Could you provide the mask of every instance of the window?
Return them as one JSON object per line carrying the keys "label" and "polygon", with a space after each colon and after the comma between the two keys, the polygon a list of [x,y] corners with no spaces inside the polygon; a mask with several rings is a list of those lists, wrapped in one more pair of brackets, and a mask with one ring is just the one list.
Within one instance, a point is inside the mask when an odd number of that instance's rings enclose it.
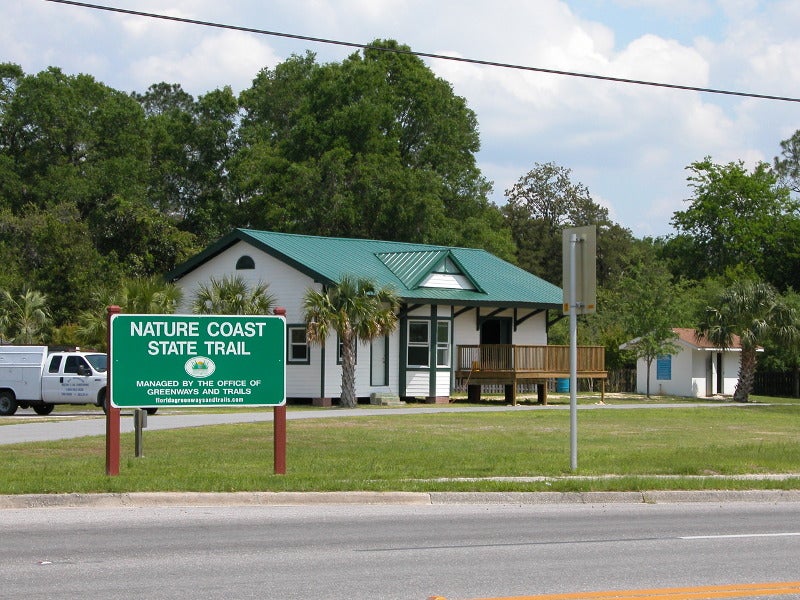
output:
{"label": "window", "polygon": [[81,356],[67,356],[64,368],[64,373],[73,373],[77,374],[80,367],[89,368],[86,362]]}
{"label": "window", "polygon": [[291,363],[298,363],[309,364],[310,360],[310,353],[306,335],[306,326],[287,326],[287,338],[288,344],[287,355],[287,361]]}
{"label": "window", "polygon": [[251,257],[247,255],[243,255],[237,260],[236,267],[235,265],[236,270],[246,270],[255,269],[255,265],[254,261]]}
{"label": "window", "polygon": [[450,367],[450,321],[437,321],[436,359],[437,367]]}
{"label": "window", "polygon": [[57,355],[52,357],[49,367],[48,372],[51,373],[58,373],[62,357],[59,355]]}
{"label": "window", "polygon": [[671,355],[662,355],[657,357],[656,368],[656,380],[671,380]]}
{"label": "window", "polygon": [[408,328],[407,367],[425,367],[429,366],[430,354],[430,322],[426,321],[408,321]]}
{"label": "window", "polygon": [[448,258],[431,271],[431,272],[420,285],[420,287],[441,288],[471,290],[476,289],[469,279],[464,275],[459,268],[449,256]]}
{"label": "window", "polygon": [[[342,364],[342,357],[344,345],[340,337],[337,334],[337,364]],[[355,356],[355,364],[357,364],[358,358],[358,343],[356,343]]]}
{"label": "window", "polygon": [[94,369],[99,372],[103,372],[107,371],[107,354],[87,354],[86,358]]}

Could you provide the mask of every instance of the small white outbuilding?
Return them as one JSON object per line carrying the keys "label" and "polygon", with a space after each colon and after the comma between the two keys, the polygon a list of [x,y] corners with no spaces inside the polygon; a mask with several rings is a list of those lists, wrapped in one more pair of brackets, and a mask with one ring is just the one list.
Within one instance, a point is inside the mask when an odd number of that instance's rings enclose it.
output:
{"label": "small white outbuilding", "polygon": [[[704,397],[733,395],[738,380],[741,352],[741,342],[738,336],[733,336],[731,347],[723,348],[715,346],[706,340],[697,337],[693,328],[672,328],[677,337],[675,343],[681,349],[676,354],[660,356],[650,364],[650,395],[669,395],[685,397]],[[638,359],[637,364],[637,393],[645,394],[647,390],[647,367],[645,359]]]}

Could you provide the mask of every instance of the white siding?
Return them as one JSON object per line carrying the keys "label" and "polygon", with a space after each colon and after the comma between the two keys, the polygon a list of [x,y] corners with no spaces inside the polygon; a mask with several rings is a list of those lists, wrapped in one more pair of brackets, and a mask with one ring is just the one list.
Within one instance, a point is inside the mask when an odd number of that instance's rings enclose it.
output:
{"label": "white siding", "polygon": [[[691,356],[691,371],[686,371],[682,375],[687,388],[682,390],[680,394],[674,394],[686,397],[705,397],[707,394],[707,386],[708,382],[707,375],[707,366],[710,353],[702,351],[693,351],[685,350],[682,354]],[[713,372],[709,375],[713,378],[714,376]],[[684,376],[688,372],[690,377]]]}
{"label": "white siding", "polygon": [[[712,388],[715,394],[733,395],[738,378],[739,361],[741,355],[739,351],[723,353],[723,389],[720,393],[716,388],[716,359],[717,351],[709,351],[684,348],[677,354],[672,356],[671,380],[657,380],[657,359],[652,362],[650,370],[650,392],[654,395],[671,395],[683,397],[707,397],[708,383],[707,377],[711,377],[713,382]],[[646,379],[647,371],[644,359],[639,359],[637,363],[637,393],[646,394]],[[710,355],[712,359],[712,368],[709,373],[708,362]]]}
{"label": "white siding", "polygon": [[[695,358],[696,352],[686,350],[676,355],[672,356],[672,368],[671,379],[667,381],[657,381],[659,386],[663,385],[666,394],[688,397],[697,395],[697,391],[704,395],[704,388],[699,390],[695,389],[694,373],[696,372],[697,366]],[[654,369],[656,364],[654,360]]]}
{"label": "white siding", "polygon": [[[212,276],[218,279],[224,276],[239,275],[251,284],[262,283],[269,284],[269,292],[275,296],[277,306],[285,308],[287,325],[302,324],[302,298],[309,287],[320,288],[312,279],[281,261],[244,242],[239,242],[187,273],[177,284],[183,290],[184,296],[178,312],[189,313],[196,292],[200,283],[207,284]],[[310,346],[310,364],[287,364],[286,394],[288,398],[340,397],[341,391],[341,366],[337,364],[337,339],[335,334],[327,341],[324,352],[320,346]],[[370,344],[359,344],[356,371],[356,395],[367,398],[372,392],[400,392],[400,361],[407,349],[400,347],[401,332],[397,329],[389,338],[388,360],[389,368],[387,385],[370,387]],[[477,309],[471,308],[452,321],[452,343],[451,354],[452,370],[456,367],[456,346],[478,344],[480,339],[477,327]],[[512,333],[512,343],[519,345],[543,345],[547,343],[546,326],[546,314],[542,313],[524,320]],[[404,394],[414,397],[427,397],[431,395],[429,371],[407,371]],[[452,381],[452,371],[436,371],[435,396],[450,396]],[[425,305],[410,311],[408,318],[431,319],[431,306]],[[236,263],[244,255],[251,256],[256,269],[236,270]],[[437,317],[451,319],[454,307],[440,305],[435,308]],[[508,309],[494,316],[514,318],[514,309]],[[517,319],[530,313],[529,309],[519,309]],[[482,315],[488,315],[493,309],[487,307],[480,309]],[[322,359],[324,353],[324,384],[322,380]]]}
{"label": "white siding", "polygon": [[[306,290],[313,286],[319,288],[311,279],[293,268],[248,244],[238,242],[212,259],[202,264],[177,281],[177,285],[183,290],[183,299],[178,312],[183,313],[190,313],[195,294],[200,284],[208,284],[212,276],[218,280],[225,276],[239,276],[252,285],[264,283],[269,285],[268,292],[275,297],[275,306],[286,308],[286,321],[289,325],[302,323],[302,298]],[[320,364],[321,349],[317,346],[311,346],[310,365],[300,365],[287,363],[286,374],[286,394],[288,398],[318,397],[320,392]],[[242,255],[247,255],[254,259],[255,269],[236,270],[236,263]],[[337,385],[335,396],[339,395],[340,385]],[[331,345],[335,349],[335,340]]]}
{"label": "white siding", "polygon": [[408,313],[409,318],[431,318],[431,308],[428,304],[420,307],[416,308]]}
{"label": "white siding", "polygon": [[738,353],[726,353],[723,360],[723,376],[724,394],[733,396],[737,384],[741,360],[741,353],[737,352]]}
{"label": "white siding", "polygon": [[435,397],[449,397],[451,393],[451,382],[452,376],[451,371],[446,370],[444,371],[440,370],[436,372],[436,380]]}
{"label": "white siding", "polygon": [[[546,318],[547,313],[543,312],[527,319],[518,325],[516,329],[512,329],[512,343],[516,345],[547,345]],[[480,333],[477,327],[477,318],[476,309],[470,309],[455,318],[453,325],[454,351],[456,345],[477,345],[480,341]],[[513,319],[514,315],[513,309],[508,309],[493,316],[506,317]],[[520,309],[517,313],[518,319],[528,314],[528,309]],[[491,309],[482,307],[481,314],[485,315],[489,313]],[[457,313],[462,307],[456,307]]]}
{"label": "white siding", "polygon": [[407,379],[406,396],[413,397],[429,397],[429,387],[430,379],[428,371],[414,371],[407,373]]}
{"label": "white siding", "polygon": [[420,285],[420,287],[452,289],[475,290],[474,286],[464,275],[432,273]]}
{"label": "white siding", "polygon": [[[475,345],[479,343],[479,332],[476,327],[476,319],[474,311],[469,311],[455,318],[453,322],[453,340],[454,346],[461,345]],[[455,354],[455,346],[454,348],[454,356]]]}
{"label": "white siding", "polygon": [[287,397],[302,398],[315,398],[320,396],[320,375],[319,366],[321,363],[321,347],[317,346],[310,346],[310,359],[309,364],[287,364],[286,375],[287,393]]}
{"label": "white siding", "polygon": [[[399,338],[396,333],[390,336],[388,353],[389,367],[389,375],[387,385],[375,386],[370,385],[371,378],[370,343],[359,343],[357,351],[356,378],[356,396],[364,398],[375,392],[391,392],[398,393],[399,370],[398,357]],[[324,397],[338,398],[341,394],[341,384],[342,372],[341,365],[337,363],[337,338],[335,333],[327,342],[325,350],[325,376]],[[319,351],[316,355],[312,354],[312,365],[315,379],[313,383],[316,387],[313,394],[297,395],[297,397],[319,397],[319,370],[320,358]]]}
{"label": "white siding", "polygon": [[[200,284],[208,284],[211,277],[219,279],[225,276],[239,276],[251,284],[264,283],[269,284],[268,292],[276,297],[276,306],[285,307],[287,323],[297,323],[302,321],[302,297],[306,290],[313,286],[319,289],[312,279],[289,266],[252,246],[242,242],[238,242],[215,257],[199,266],[176,283],[183,290],[184,296],[178,312],[190,313],[195,294]],[[236,270],[235,266],[238,259],[245,254],[252,257],[255,263],[255,269]]]}

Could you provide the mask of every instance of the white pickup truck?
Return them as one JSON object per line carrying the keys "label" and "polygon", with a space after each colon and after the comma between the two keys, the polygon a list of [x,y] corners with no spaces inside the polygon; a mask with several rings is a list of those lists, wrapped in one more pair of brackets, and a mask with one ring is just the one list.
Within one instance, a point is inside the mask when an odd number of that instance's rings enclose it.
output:
{"label": "white pickup truck", "polygon": [[49,352],[47,346],[0,346],[0,416],[13,415],[18,408],[32,408],[38,415],[48,415],[57,404],[92,404],[105,408],[107,381],[107,355],[103,353],[74,351],[68,352]]}

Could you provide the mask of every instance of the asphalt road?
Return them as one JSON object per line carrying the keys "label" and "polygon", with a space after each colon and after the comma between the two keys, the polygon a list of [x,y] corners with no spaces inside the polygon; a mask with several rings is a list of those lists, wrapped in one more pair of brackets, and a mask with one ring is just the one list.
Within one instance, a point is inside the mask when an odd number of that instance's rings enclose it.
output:
{"label": "asphalt road", "polygon": [[800,503],[530,505],[509,503],[490,505],[399,505],[130,508],[113,509],[83,508],[0,510],[0,597],[71,600],[146,598],[153,600],[213,599],[325,599],[374,600],[443,598],[457,600],[577,592],[795,582],[793,591],[782,598],[800,598]]}

